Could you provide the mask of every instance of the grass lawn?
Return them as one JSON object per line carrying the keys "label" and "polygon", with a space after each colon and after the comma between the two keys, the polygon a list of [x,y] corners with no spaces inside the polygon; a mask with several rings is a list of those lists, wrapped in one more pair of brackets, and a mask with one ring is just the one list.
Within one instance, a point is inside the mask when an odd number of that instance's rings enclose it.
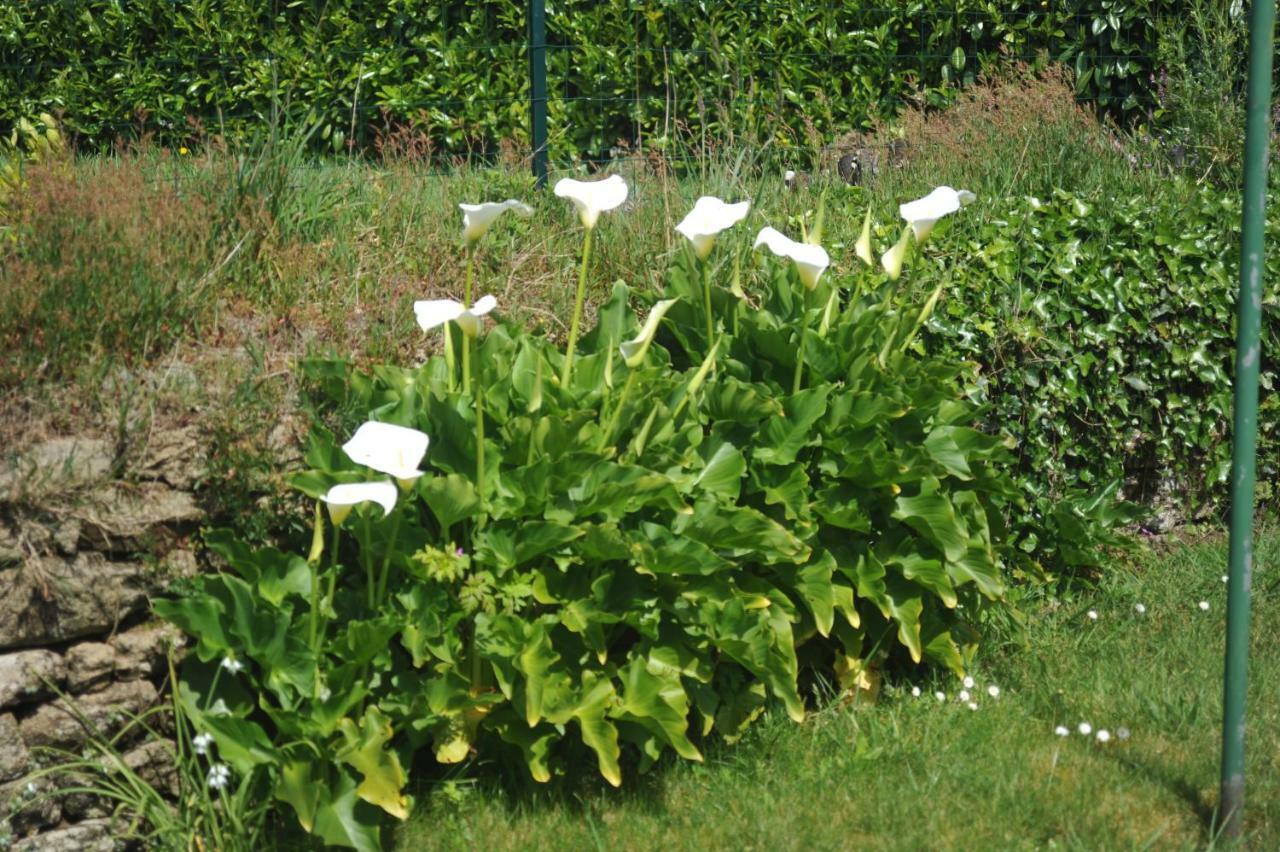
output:
{"label": "grass lawn", "polygon": [[[600,786],[511,790],[491,781],[457,781],[424,800],[396,838],[399,850],[466,848],[499,849],[1019,849],[1193,849],[1215,845],[1225,603],[1226,537],[1217,535],[1199,542],[1157,544],[1151,551],[1124,561],[1091,593],[1074,600],[1031,601],[1024,606],[1027,627],[1023,640],[985,657],[973,690],[976,712],[957,699],[961,685],[950,678],[920,683],[921,697],[911,697],[911,683],[895,683],[876,706],[855,709],[832,705],[798,726],[780,713],[761,719],[741,744],[712,747],[705,764],[669,763],[617,792]],[[1280,531],[1268,529],[1259,536],[1254,592],[1247,757],[1247,848],[1280,849],[1280,654]],[[1076,733],[1081,721],[1112,733],[1108,744]],[[1058,724],[1072,729],[1066,738],[1054,734]],[[992,683],[1001,688],[997,699],[986,693]],[[945,689],[945,704],[932,696]]]}

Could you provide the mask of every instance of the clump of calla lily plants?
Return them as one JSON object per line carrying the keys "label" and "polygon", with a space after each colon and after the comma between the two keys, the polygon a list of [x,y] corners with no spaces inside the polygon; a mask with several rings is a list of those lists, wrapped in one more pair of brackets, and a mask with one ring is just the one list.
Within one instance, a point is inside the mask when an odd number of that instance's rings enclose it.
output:
{"label": "clump of calla lily plants", "polygon": [[467,270],[463,300],[420,301],[413,308],[425,335],[443,335],[443,354],[418,365],[384,365],[364,373],[337,359],[303,365],[337,431],[316,425],[294,486],[315,502],[313,543],[307,555],[247,547],[224,533],[207,537],[230,569],[200,577],[188,593],[156,608],[196,640],[179,684],[182,705],[237,784],[265,784],[305,831],[332,845],[377,850],[383,828],[411,811],[406,780],[475,758],[511,766],[541,783],[591,765],[615,787],[669,753],[698,762],[710,737],[736,740],[772,701],[799,722],[808,711],[803,683],[817,677],[854,696],[874,696],[886,667],[931,663],[965,676],[987,609],[1001,605],[1009,551],[1000,519],[1016,492],[1005,472],[1010,441],[977,428],[983,414],[965,393],[969,367],[928,356],[917,336],[943,292],[939,286],[921,304],[899,287],[899,276],[938,222],[974,197],[945,187],[902,207],[903,236],[875,263],[869,212],[855,248],[855,268],[834,270],[818,223],[798,242],[765,225],[751,244],[737,237],[751,204],[703,197],[675,228],[684,239],[661,294],[637,294],[617,282],[589,331],[581,332],[583,304],[602,215],[623,206],[629,187],[617,176],[591,182],[563,180],[555,188],[578,212],[584,240],[568,338],[563,346],[503,320],[472,263],[487,231],[507,212],[531,213],[520,201],[462,206]]}

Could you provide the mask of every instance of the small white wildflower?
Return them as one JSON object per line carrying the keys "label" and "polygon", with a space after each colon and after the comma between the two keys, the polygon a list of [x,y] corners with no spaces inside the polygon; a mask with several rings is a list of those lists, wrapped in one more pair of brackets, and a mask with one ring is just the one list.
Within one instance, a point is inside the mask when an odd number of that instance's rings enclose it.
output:
{"label": "small white wildflower", "polygon": [[34,782],[28,781],[24,788],[24,791],[27,796],[35,796],[38,792],[38,788]]}
{"label": "small white wildflower", "polygon": [[921,694],[921,690],[919,686],[914,686],[911,691],[911,695],[918,698]]}
{"label": "small white wildflower", "polygon": [[1130,730],[1126,727],[1121,726],[1117,730],[1116,735],[1118,739],[1123,740],[1128,740],[1130,736]]}
{"label": "small white wildflower", "polygon": [[1091,620],[1097,621],[1098,617],[1098,613],[1094,610],[1090,609],[1092,610],[1087,611],[1086,616]]}
{"label": "small white wildflower", "polygon": [[1105,729],[1099,729],[1096,734],[1096,738],[1098,742],[1105,743],[1110,741],[1111,735],[1109,731]]}
{"label": "small white wildflower", "polygon": [[961,691],[958,695],[958,700],[962,702],[966,702],[970,701],[971,697],[970,692],[966,689]]}
{"label": "small white wildflower", "polygon": [[207,778],[207,783],[210,788],[217,789],[225,788],[229,782],[230,778],[230,770],[228,766],[224,764],[214,764],[210,769]]}
{"label": "small white wildflower", "polygon": [[213,736],[207,732],[202,732],[193,739],[193,748],[196,754],[203,755],[207,754],[210,746],[214,740]]}
{"label": "small white wildflower", "polygon": [[1198,604],[1199,609],[1203,611],[1209,611],[1211,605],[1207,601],[1202,600]]}
{"label": "small white wildflower", "polygon": [[1087,736],[1091,734],[1093,730],[1091,724],[1087,722],[1081,722],[1078,726],[1078,732],[1082,735]]}
{"label": "small white wildflower", "polygon": [[222,668],[234,675],[239,673],[244,668],[244,664],[233,657],[228,656],[223,659],[221,664]]}
{"label": "small white wildflower", "polygon": [[1136,603],[1135,606],[1135,611],[1140,615],[1146,613],[1146,606],[1142,603]]}
{"label": "small white wildflower", "polygon": [[966,676],[963,680],[963,686],[967,689],[972,689],[975,685],[974,679],[970,676]]}
{"label": "small white wildflower", "polygon": [[966,706],[972,711],[976,711],[978,708],[978,703],[971,701],[969,701]]}
{"label": "small white wildflower", "polygon": [[1057,736],[1061,737],[1065,737],[1069,736],[1070,732],[1067,727],[1062,725],[1055,726],[1054,732]]}
{"label": "small white wildflower", "polygon": [[940,702],[945,702],[947,697],[945,692],[939,691],[935,693],[935,698]]}
{"label": "small white wildflower", "polygon": [[1229,580],[1229,576],[1227,575],[1222,575],[1221,579],[1222,583],[1226,584]]}
{"label": "small white wildflower", "polygon": [[996,685],[992,684],[987,689],[987,693],[993,698],[998,698],[1000,694],[1000,688]]}

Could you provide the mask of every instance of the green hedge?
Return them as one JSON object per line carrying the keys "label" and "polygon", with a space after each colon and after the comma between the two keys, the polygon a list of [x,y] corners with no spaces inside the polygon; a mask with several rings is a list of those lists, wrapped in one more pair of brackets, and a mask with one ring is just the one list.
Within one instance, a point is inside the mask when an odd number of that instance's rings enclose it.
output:
{"label": "green hedge", "polygon": [[[236,132],[259,125],[281,104],[300,120],[312,111],[319,117],[321,140],[341,150],[354,130],[358,143],[370,143],[376,128],[411,123],[426,131],[444,153],[491,148],[503,137],[527,144],[528,70],[524,2],[441,3],[422,0],[132,0],[52,0],[0,5],[0,129],[4,133],[20,117],[58,111],[83,143],[102,144],[145,128],[170,143],[197,137],[188,120]],[[947,84],[971,78],[1000,51],[1029,58],[1042,51],[1076,69],[1082,96],[1115,113],[1132,114],[1147,107],[1158,16],[1178,13],[1186,3],[1109,0],[1030,2],[955,0],[947,7],[926,3],[831,4],[783,0],[708,5],[687,0],[553,0],[547,4],[551,136],[555,155],[604,152],[619,140],[660,139],[676,119],[716,135],[750,132],[788,144],[805,138],[807,119],[827,138],[896,108],[904,96],[920,89],[930,100],[945,100]]]}
{"label": "green hedge", "polygon": [[[1175,504],[1181,512],[1212,506],[1225,495],[1229,463],[1240,209],[1236,194],[1179,183],[1154,196],[1083,197],[1061,192],[1050,198],[990,203],[987,219],[968,236],[967,255],[975,260],[955,273],[949,294],[928,328],[929,345],[981,364],[981,397],[991,404],[994,419],[1018,438],[1022,483],[1045,514],[1071,488],[1100,489],[1110,481],[1123,480],[1127,498]],[[1280,475],[1280,412],[1270,390],[1277,381],[1277,297],[1272,287],[1264,300],[1259,457],[1260,496],[1271,498]],[[1267,280],[1280,278],[1280,260],[1269,255]],[[1268,241],[1280,241],[1280,218],[1268,223]]]}

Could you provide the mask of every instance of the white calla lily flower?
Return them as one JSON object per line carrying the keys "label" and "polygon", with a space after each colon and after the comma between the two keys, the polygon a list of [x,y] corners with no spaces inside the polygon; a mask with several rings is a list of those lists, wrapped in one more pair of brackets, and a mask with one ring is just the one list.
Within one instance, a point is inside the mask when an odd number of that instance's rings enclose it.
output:
{"label": "white calla lily flower", "polygon": [[901,274],[902,269],[909,246],[909,242],[912,231],[911,227],[906,227],[898,241],[881,256],[881,265],[891,280],[897,280]]}
{"label": "white calla lily flower", "polygon": [[479,331],[479,318],[491,312],[497,305],[496,297],[489,295],[481,298],[470,308],[464,307],[462,303],[449,299],[415,301],[413,308],[418,322],[423,331],[428,331],[449,321],[455,321],[465,334],[473,338]]}
{"label": "white calla lily flower", "polygon": [[368,502],[378,503],[384,510],[384,517],[394,509],[399,494],[395,485],[388,481],[336,484],[321,498],[327,505],[332,522],[336,525],[340,525],[356,505]]}
{"label": "white calla lily flower", "polygon": [[533,214],[533,208],[527,204],[515,199],[509,199],[502,202],[489,202],[478,204],[462,203],[458,205],[463,213],[463,238],[470,246],[478,241],[500,215],[508,210],[512,210],[522,217],[527,217]]}
{"label": "white calla lily flower", "polygon": [[861,233],[855,245],[855,250],[856,256],[862,260],[869,266],[874,266],[874,259],[871,241],[871,211],[869,207],[865,215]]}
{"label": "white calla lily flower", "polygon": [[772,227],[765,227],[758,233],[753,248],[764,245],[776,256],[789,258],[794,264],[805,287],[810,290],[815,287],[821,275],[830,264],[830,258],[825,249],[819,246],[793,241]]}
{"label": "white calla lily flower", "polygon": [[602,180],[592,181],[581,181],[569,178],[559,180],[553,189],[555,196],[568,198],[576,207],[583,225],[587,229],[593,229],[601,213],[621,206],[626,201],[628,194],[628,185],[620,175],[613,175]]}
{"label": "white calla lily flower", "polygon": [[712,196],[703,196],[697,199],[693,208],[676,227],[677,231],[689,240],[698,258],[702,260],[708,256],[719,233],[742,221],[749,211],[751,202],[747,201],[731,204]]}
{"label": "white calla lily flower", "polygon": [[424,472],[418,468],[429,446],[429,436],[418,430],[393,424],[371,421],[361,425],[353,436],[342,448],[349,458],[376,471],[392,476],[402,488],[407,489],[413,481],[422,476]]}
{"label": "white calla lily flower", "polygon": [[632,340],[624,342],[619,347],[620,353],[628,367],[634,369],[640,365],[655,335],[661,319],[679,299],[668,299],[660,301],[653,306],[638,336]]}
{"label": "white calla lily flower", "polygon": [[957,211],[964,205],[976,200],[976,195],[966,190],[956,190],[948,186],[939,186],[925,197],[900,205],[899,211],[902,218],[910,224],[918,242],[923,242],[932,230],[937,221],[945,216]]}

